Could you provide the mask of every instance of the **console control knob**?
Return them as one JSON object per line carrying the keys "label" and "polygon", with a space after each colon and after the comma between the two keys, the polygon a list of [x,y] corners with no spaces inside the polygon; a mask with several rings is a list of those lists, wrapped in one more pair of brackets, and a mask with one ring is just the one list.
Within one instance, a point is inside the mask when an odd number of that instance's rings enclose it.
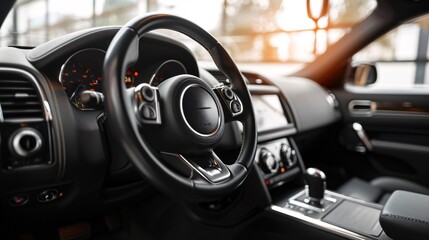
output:
{"label": "console control knob", "polygon": [[326,187],[326,178],[325,174],[321,170],[314,168],[308,168],[304,174],[304,179],[306,184],[305,189],[306,187],[306,200],[311,204],[316,206],[320,206],[321,202],[324,197],[324,195]]}
{"label": "console control knob", "polygon": [[36,129],[32,128],[22,128],[15,131],[12,135],[10,139],[10,145],[9,145],[11,152],[18,156],[23,158],[31,156],[38,153],[42,147],[42,138],[40,134]]}
{"label": "console control knob", "polygon": [[273,173],[277,172],[279,168],[279,164],[272,153],[269,151],[265,149],[264,149],[262,150],[261,150],[259,158],[259,163],[264,172],[269,173]]}
{"label": "console control knob", "polygon": [[59,192],[55,189],[49,189],[39,194],[38,199],[39,202],[48,202],[52,201],[56,199],[60,196]]}
{"label": "console control knob", "polygon": [[283,143],[280,148],[280,156],[282,161],[286,163],[286,165],[288,168],[293,167],[296,163],[296,158],[295,151],[291,148],[289,144],[287,144]]}

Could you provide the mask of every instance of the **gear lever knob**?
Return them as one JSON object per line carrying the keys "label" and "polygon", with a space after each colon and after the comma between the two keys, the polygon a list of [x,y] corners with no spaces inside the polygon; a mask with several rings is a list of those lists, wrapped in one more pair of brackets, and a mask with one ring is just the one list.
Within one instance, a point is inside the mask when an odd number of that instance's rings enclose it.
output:
{"label": "gear lever knob", "polygon": [[321,201],[324,197],[324,195],[326,187],[326,178],[325,174],[321,170],[314,168],[308,168],[304,174],[304,178],[306,185],[306,201],[311,204],[317,206],[321,206]]}

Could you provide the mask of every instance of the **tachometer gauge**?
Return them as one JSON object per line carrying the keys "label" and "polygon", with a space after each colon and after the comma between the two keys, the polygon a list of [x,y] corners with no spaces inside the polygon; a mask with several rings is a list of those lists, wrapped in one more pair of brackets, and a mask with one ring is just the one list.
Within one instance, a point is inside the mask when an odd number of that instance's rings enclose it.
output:
{"label": "tachometer gauge", "polygon": [[105,51],[98,49],[85,49],[74,54],[68,59],[62,67],[59,78],[64,90],[69,98],[70,102],[80,109],[95,109],[100,107],[98,107],[82,101],[81,94],[85,91],[91,91],[99,93],[102,92],[102,83],[103,63],[105,55]]}

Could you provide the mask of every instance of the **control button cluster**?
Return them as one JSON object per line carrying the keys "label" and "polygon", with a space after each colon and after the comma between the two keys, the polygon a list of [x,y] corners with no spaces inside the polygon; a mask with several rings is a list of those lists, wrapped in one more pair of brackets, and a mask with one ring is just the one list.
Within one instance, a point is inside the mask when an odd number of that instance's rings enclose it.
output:
{"label": "control button cluster", "polygon": [[63,191],[59,190],[55,188],[49,188],[51,189],[39,190],[33,190],[29,192],[21,193],[19,193],[10,197],[9,202],[10,206],[14,207],[18,207],[30,204],[44,204],[50,202],[51,202],[60,198],[63,197]]}
{"label": "control button cluster", "polygon": [[225,113],[226,111],[226,116],[227,118],[231,118],[236,116],[242,113],[243,109],[243,107],[242,103],[240,99],[229,86],[221,86],[215,89],[215,91],[223,103]]}
{"label": "control button cluster", "polygon": [[135,95],[137,107],[137,116],[140,121],[147,124],[161,124],[160,109],[158,98],[158,88],[149,85],[149,84],[144,83],[139,85],[135,89]]}
{"label": "control button cluster", "polygon": [[295,149],[293,149],[288,139],[284,138],[259,145],[258,148],[257,157],[256,161],[263,172],[266,185],[271,187],[290,178],[299,174],[299,170],[297,167],[298,157]]}

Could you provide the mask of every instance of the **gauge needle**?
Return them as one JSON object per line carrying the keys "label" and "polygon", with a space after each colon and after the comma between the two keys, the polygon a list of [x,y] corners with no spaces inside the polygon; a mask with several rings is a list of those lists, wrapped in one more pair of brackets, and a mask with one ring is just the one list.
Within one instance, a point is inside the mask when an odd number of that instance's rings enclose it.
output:
{"label": "gauge needle", "polygon": [[83,84],[79,84],[77,88],[75,90],[71,95],[69,99],[70,101],[75,97],[77,92],[83,87],[85,86]]}

